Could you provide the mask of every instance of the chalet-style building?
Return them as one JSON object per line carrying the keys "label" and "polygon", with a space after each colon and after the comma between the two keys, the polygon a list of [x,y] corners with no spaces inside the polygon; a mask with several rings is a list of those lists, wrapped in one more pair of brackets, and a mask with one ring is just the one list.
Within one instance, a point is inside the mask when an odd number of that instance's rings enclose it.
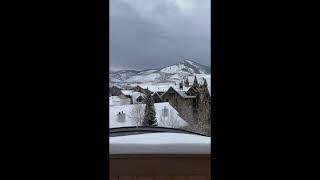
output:
{"label": "chalet-style building", "polygon": [[137,86],[131,89],[134,90],[132,91],[143,93],[143,94],[152,93],[150,90],[142,88],[142,87],[138,85],[139,86]]}
{"label": "chalet-style building", "polygon": [[205,120],[211,123],[211,96],[206,79],[199,83],[196,76],[195,77],[191,86],[189,83],[188,78],[184,78],[179,84],[178,86],[169,87],[169,89],[163,88],[157,88],[151,87],[152,92],[147,88],[142,88],[141,86],[137,86],[128,90],[122,90],[119,88],[114,86],[110,88],[110,96],[118,96],[122,102],[126,99],[130,101],[130,104],[143,103],[145,102],[146,94],[150,93],[154,103],[167,102],[178,111],[181,117],[188,121],[192,121],[196,122],[200,120]]}
{"label": "chalet-style building", "polygon": [[136,92],[132,90],[121,90],[121,93],[119,97],[121,98],[125,98],[125,97],[130,99],[130,102],[131,104],[144,103],[144,101],[146,97],[146,95],[145,94],[140,92]]}
{"label": "chalet-style building", "polygon": [[157,91],[157,94],[161,97],[164,93],[164,91]]}
{"label": "chalet-style building", "polygon": [[115,86],[111,86],[113,87],[109,87],[109,96],[119,96],[121,93],[121,89]]}
{"label": "chalet-style building", "polygon": [[197,96],[190,96],[186,94],[186,92],[175,89],[172,87],[170,87],[161,97],[162,101],[167,102],[168,102],[178,111],[181,116],[182,117],[188,121],[192,120],[193,118],[193,107],[195,107],[196,97]]}
{"label": "chalet-style building", "polygon": [[143,93],[145,90],[140,86],[138,85],[132,89],[134,91]]}
{"label": "chalet-style building", "polygon": [[121,90],[121,93],[119,97],[122,98],[124,98],[125,97],[130,99],[130,104],[133,104],[132,93],[134,92],[131,90]]}
{"label": "chalet-style building", "polygon": [[210,115],[210,110],[211,106],[210,105],[211,101],[211,97],[210,92],[209,92],[207,83],[205,79],[203,79],[203,83],[200,85],[197,81],[196,77],[195,76],[194,82],[190,89],[187,92],[188,95],[194,96],[198,97],[196,98],[195,109],[195,114],[197,114],[196,118],[197,116],[198,118],[207,119],[210,123],[211,113]]}
{"label": "chalet-style building", "polygon": [[142,93],[138,92],[133,92],[131,96],[133,104],[142,103],[144,103],[146,98],[146,95]]}
{"label": "chalet-style building", "polygon": [[132,104],[132,102],[131,98],[130,98],[122,93],[117,97],[119,98],[121,102],[130,102],[128,103]]}
{"label": "chalet-style building", "polygon": [[193,120],[205,119],[210,122],[210,113],[211,109],[210,105],[211,101],[211,97],[209,92],[207,83],[205,79],[204,79],[202,84],[200,85],[198,82],[196,77],[195,76],[194,81],[192,86],[188,88],[181,87],[182,85],[182,81],[179,85],[179,88],[175,88],[171,87],[163,94],[161,96],[161,100],[164,102],[168,102],[180,113],[183,118],[190,121]]}
{"label": "chalet-style building", "polygon": [[139,103],[144,103],[145,99],[143,96],[139,96],[138,98],[137,96],[136,102]]}
{"label": "chalet-style building", "polygon": [[156,92],[154,92],[151,96],[153,99],[154,103],[158,103],[162,102],[161,96]]}

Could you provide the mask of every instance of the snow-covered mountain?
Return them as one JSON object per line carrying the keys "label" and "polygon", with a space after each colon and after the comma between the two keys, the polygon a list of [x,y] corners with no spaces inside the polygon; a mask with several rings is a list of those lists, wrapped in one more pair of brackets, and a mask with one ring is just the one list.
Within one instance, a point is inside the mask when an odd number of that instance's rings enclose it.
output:
{"label": "snow-covered mountain", "polygon": [[193,74],[210,74],[210,71],[208,66],[205,66],[193,61],[189,60],[184,60],[178,63],[161,69],[160,71],[162,72],[174,74],[180,71],[181,71]]}
{"label": "snow-covered mountain", "polygon": [[174,81],[181,80],[181,78],[195,74],[210,74],[210,69],[209,67],[190,60],[184,60],[180,62],[166,67],[155,69],[141,70],[143,71],[127,70],[115,71],[115,72],[111,70],[110,73],[110,78],[112,82],[119,83],[128,83],[151,82],[155,82]]}

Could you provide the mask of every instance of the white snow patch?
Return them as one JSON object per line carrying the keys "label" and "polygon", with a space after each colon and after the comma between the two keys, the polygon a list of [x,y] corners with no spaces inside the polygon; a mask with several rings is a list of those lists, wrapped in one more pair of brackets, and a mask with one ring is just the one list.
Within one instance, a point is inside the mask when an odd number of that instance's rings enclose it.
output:
{"label": "white snow patch", "polygon": [[172,85],[171,83],[170,83],[166,83],[162,84],[142,84],[139,86],[145,89],[148,88],[148,90],[152,91],[153,92],[163,92],[167,91],[171,84]]}
{"label": "white snow patch", "polygon": [[130,104],[130,99],[128,98],[123,99],[118,97],[119,96],[112,96],[110,97],[109,98],[109,106],[115,106],[126,105]]}
{"label": "white snow patch", "polygon": [[194,73],[194,70],[188,67],[187,67],[183,64],[178,64],[176,65],[170,66],[162,69],[161,72],[167,73],[171,74],[178,73],[182,72],[186,70],[190,73]]}
{"label": "white snow patch", "polygon": [[114,137],[110,137],[110,154],[211,154],[211,138],[203,136],[197,135],[178,133],[147,133],[149,134],[130,135]]}
{"label": "white snow patch", "polygon": [[147,82],[156,81],[158,77],[159,78],[162,76],[158,73],[150,73],[152,74],[142,75],[137,75],[133,76],[126,80],[126,82]]}
{"label": "white snow patch", "polygon": [[[137,126],[136,122],[132,119],[132,110],[135,106],[139,105],[142,106],[144,113],[145,105],[146,104],[130,104],[130,105],[110,106],[109,109],[109,122],[110,128],[121,127],[133,126]],[[171,113],[174,118],[176,118],[175,120],[178,127],[183,127],[188,125],[188,124],[185,120],[180,117],[178,112],[167,102],[162,102],[164,103],[156,103],[154,104],[156,113],[156,117],[160,127],[169,127],[170,123],[166,122],[167,119],[164,119],[164,122],[162,122],[160,117],[165,106],[168,109],[170,118]],[[121,123],[117,121],[117,115],[120,111],[126,114],[125,120],[126,121]]]}
{"label": "white snow patch", "polygon": [[127,95],[132,96],[133,92],[132,90],[121,90],[121,92],[125,95]]}
{"label": "white snow patch", "polygon": [[148,70],[144,71],[139,73],[140,74],[144,74],[156,72],[158,70]]}
{"label": "white snow patch", "polygon": [[172,65],[174,66],[170,66],[162,69],[161,72],[168,73],[174,73],[178,72],[179,68],[179,66],[177,65]]}

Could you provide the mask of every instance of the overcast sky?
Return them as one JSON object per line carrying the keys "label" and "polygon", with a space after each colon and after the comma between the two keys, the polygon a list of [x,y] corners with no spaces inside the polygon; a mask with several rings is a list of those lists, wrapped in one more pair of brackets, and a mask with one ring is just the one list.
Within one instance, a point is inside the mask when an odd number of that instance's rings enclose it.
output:
{"label": "overcast sky", "polygon": [[211,34],[210,25],[210,0],[110,0],[110,64],[111,70],[128,69],[139,69],[159,67],[172,64],[184,58],[188,58],[205,65],[210,65],[210,38]]}

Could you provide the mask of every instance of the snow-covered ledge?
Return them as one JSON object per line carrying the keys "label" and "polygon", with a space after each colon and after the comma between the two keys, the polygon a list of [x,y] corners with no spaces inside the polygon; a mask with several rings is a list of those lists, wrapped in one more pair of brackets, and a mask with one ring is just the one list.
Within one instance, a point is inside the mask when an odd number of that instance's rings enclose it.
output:
{"label": "snow-covered ledge", "polygon": [[110,137],[110,154],[172,154],[211,154],[211,138],[203,136],[190,134],[176,133],[165,133],[159,132],[157,133],[152,133],[133,135]]}

